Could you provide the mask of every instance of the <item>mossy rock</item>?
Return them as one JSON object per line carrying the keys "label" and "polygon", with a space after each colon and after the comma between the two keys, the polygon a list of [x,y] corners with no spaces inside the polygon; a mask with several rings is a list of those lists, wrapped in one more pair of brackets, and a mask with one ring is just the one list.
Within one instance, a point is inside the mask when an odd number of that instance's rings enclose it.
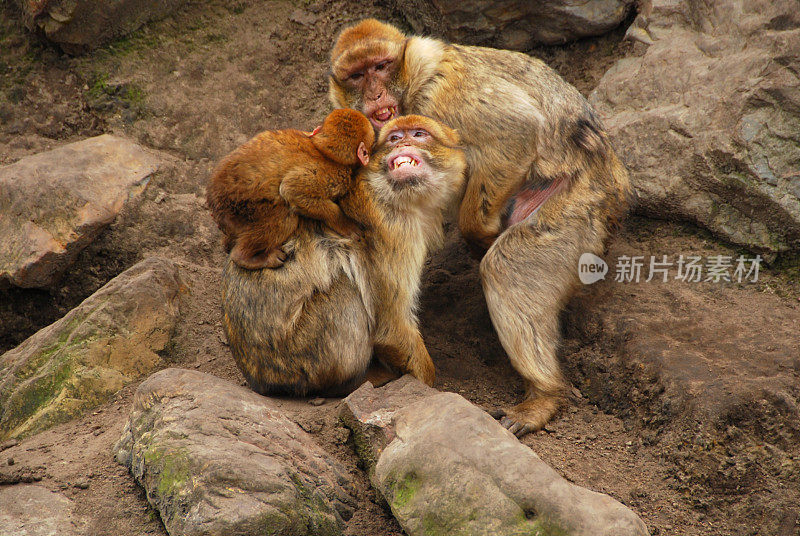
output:
{"label": "mossy rock", "polygon": [[143,261],[116,277],[60,320],[36,333],[17,347],[0,356],[0,440],[24,437],[72,419],[103,403],[128,383],[163,365],[163,361],[159,354],[169,344],[179,312],[180,281],[177,266],[170,261],[158,257]]}

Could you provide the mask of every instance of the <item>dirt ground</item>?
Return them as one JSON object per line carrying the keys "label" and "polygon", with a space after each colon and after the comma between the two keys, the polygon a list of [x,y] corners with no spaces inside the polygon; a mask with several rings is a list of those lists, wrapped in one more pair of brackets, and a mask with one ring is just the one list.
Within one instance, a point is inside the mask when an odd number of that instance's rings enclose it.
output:
{"label": "dirt ground", "polygon": [[[0,166],[43,150],[105,132],[123,135],[164,153],[167,164],[151,182],[146,192],[88,249],[57,287],[46,291],[0,289],[0,351],[7,350],[69,310],[119,272],[145,257],[159,254],[177,261],[190,291],[183,301],[170,364],[210,373],[245,385],[226,345],[220,322],[219,281],[223,258],[218,231],[203,206],[206,180],[217,159],[261,130],[288,127],[309,129],[327,112],[325,58],[339,27],[367,15],[401,23],[379,6],[337,1],[301,2],[193,1],[173,16],[88,55],[72,58],[38,42],[21,30],[17,13],[5,0],[0,25]],[[772,347],[782,356],[772,377],[798,400],[800,380],[800,279],[797,259],[788,258],[763,268],[759,283],[683,285],[645,283],[625,285],[608,280],[582,290],[565,312],[562,360],[575,387],[570,405],[544,430],[521,440],[570,481],[613,496],[639,513],[653,534],[800,536],[800,432],[796,428],[797,408],[775,418],[782,429],[775,432],[760,418],[729,415],[706,430],[704,413],[665,408],[662,391],[684,396],[680,375],[651,394],[645,375],[625,359],[632,345],[660,345],[678,351],[725,357]],[[167,534],[143,492],[110,453],[125,424],[136,385],[130,385],[93,413],[5,448],[0,455],[0,486],[35,480],[74,499],[78,514],[91,519],[91,535]],[[476,265],[452,228],[446,246],[432,258],[425,276],[421,326],[438,371],[438,388],[458,393],[486,409],[514,403],[522,395],[522,383],[513,371],[493,331],[480,290]],[[282,399],[282,408],[349,469],[356,484],[359,509],[346,528],[347,535],[400,535],[403,531],[378,502],[348,443],[349,432],[337,423],[338,399],[316,407],[303,400]],[[689,225],[633,218],[624,223],[608,255],[742,254]],[[606,37],[535,51],[587,95],[614,60],[634,52],[616,32]],[[721,448],[733,471],[743,464],[743,477],[722,482],[715,475],[727,475],[716,456]],[[698,454],[692,450],[701,432],[716,442]],[[712,362],[702,378],[719,373]],[[670,355],[659,355],[667,371]],[[701,388],[714,392],[711,380]]]}

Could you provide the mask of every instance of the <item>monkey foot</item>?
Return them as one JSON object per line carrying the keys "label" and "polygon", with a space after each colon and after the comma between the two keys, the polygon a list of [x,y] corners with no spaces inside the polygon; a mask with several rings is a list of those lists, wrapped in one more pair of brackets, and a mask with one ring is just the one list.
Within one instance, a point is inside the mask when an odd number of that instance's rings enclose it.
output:
{"label": "monkey foot", "polygon": [[564,397],[541,395],[534,398],[528,398],[521,403],[511,408],[502,408],[490,411],[490,415],[499,420],[500,424],[520,438],[528,433],[542,429],[547,422],[553,417],[558,409],[564,402]]}
{"label": "monkey foot", "polygon": [[400,377],[400,375],[378,362],[373,361],[367,370],[365,379],[371,383],[375,388],[380,387],[391,381]]}
{"label": "monkey foot", "polygon": [[264,266],[268,268],[273,269],[281,267],[285,262],[287,258],[287,254],[280,248],[276,248],[269,251],[265,261]]}
{"label": "monkey foot", "polygon": [[257,270],[265,268],[274,269],[283,266],[288,256],[281,248],[277,248],[267,251],[263,251],[254,255],[245,255],[238,246],[235,246],[230,255],[232,260],[239,266],[245,269],[252,270]]}

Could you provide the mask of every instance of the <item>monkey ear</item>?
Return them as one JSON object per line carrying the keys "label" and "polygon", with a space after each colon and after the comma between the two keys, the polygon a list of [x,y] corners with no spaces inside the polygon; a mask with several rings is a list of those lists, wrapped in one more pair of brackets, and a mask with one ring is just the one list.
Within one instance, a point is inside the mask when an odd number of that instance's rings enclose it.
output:
{"label": "monkey ear", "polygon": [[362,165],[364,166],[368,165],[369,159],[369,152],[364,142],[360,142],[357,151],[357,156]]}

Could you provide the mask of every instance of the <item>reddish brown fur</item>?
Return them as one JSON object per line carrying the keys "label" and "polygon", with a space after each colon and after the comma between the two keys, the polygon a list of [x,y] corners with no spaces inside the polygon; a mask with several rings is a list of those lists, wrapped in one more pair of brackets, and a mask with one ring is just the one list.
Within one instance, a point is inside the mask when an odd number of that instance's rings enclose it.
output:
{"label": "reddish brown fur", "polygon": [[[229,261],[223,274],[224,327],[235,361],[252,387],[263,394],[286,393],[300,395],[313,393],[341,395],[361,383],[372,355],[397,372],[411,374],[431,386],[435,379],[435,370],[418,329],[416,313],[421,274],[429,248],[441,242],[444,214],[463,191],[466,161],[456,132],[424,116],[400,117],[386,125],[369,164],[360,170],[352,190],[339,201],[346,214],[366,224],[361,241],[332,240],[315,221],[302,221],[286,247],[293,255],[280,270],[242,270]],[[410,151],[412,146],[421,161],[414,168],[388,169],[391,158],[402,151]],[[393,141],[386,138],[400,130],[405,135]],[[430,136],[413,136],[421,128]]]}
{"label": "reddish brown fur", "polygon": [[335,201],[352,189],[354,170],[360,164],[359,147],[365,155],[374,142],[375,134],[366,117],[353,109],[336,110],[326,117],[319,131],[312,135],[295,130],[267,131],[261,133],[225,157],[211,177],[207,191],[208,205],[216,222],[225,235],[225,248],[237,264],[247,269],[274,268],[283,264],[286,256],[280,248],[296,230],[300,216],[321,220],[334,231],[345,236],[355,236],[359,225],[344,214]]}

